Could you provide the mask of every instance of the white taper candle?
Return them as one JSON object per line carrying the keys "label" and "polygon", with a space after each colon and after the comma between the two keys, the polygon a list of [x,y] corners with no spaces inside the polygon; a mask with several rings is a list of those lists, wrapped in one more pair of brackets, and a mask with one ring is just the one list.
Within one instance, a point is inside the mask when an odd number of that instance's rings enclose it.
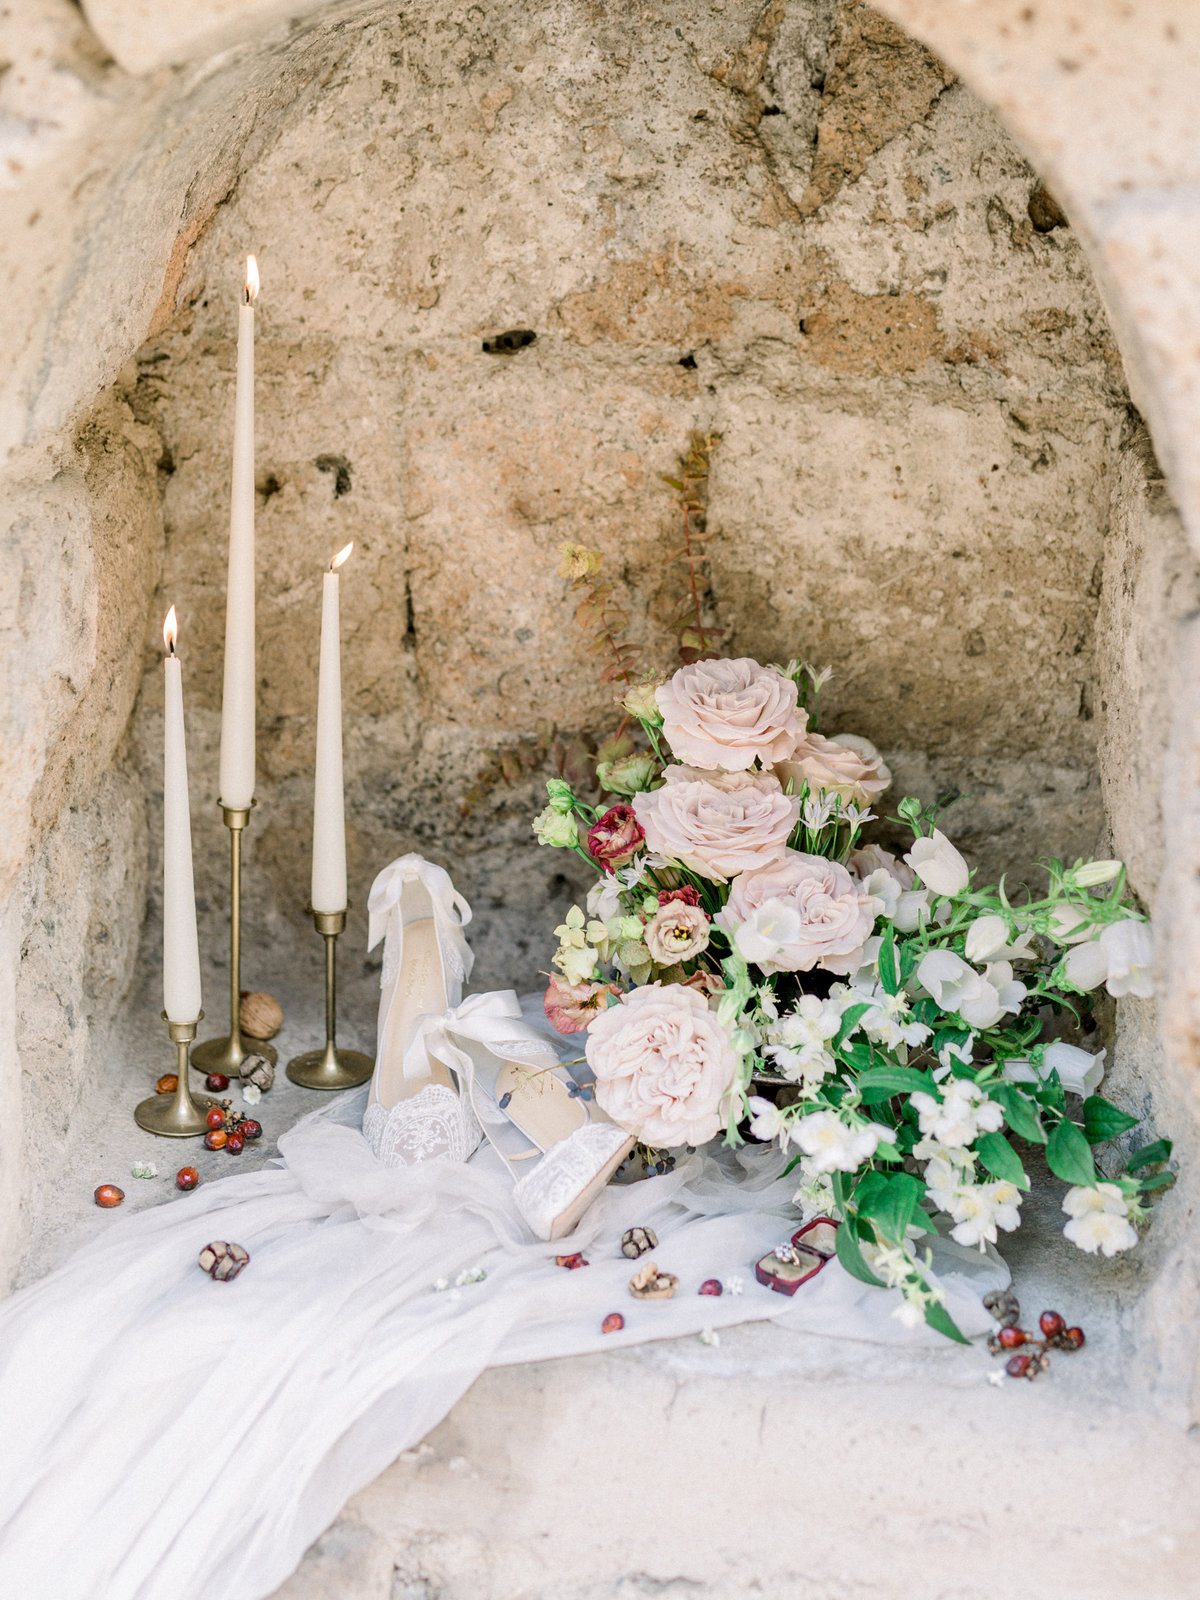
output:
{"label": "white taper candle", "polygon": [[239,316],[223,692],[218,798],[226,808],[249,808],[255,793],[255,546],[254,425],[254,305],[260,281],[254,256],[247,257],[245,293]]}
{"label": "white taper candle", "polygon": [[169,1021],[176,1023],[195,1023],[200,1017],[202,1002],[195,905],[181,665],[174,648],[177,631],[175,607],[170,608],[164,627],[164,640],[169,651],[165,659],[164,798],[163,1008]]}
{"label": "white taper candle", "polygon": [[340,653],[340,568],[353,549],[352,543],[335,556],[323,578],[317,719],[311,894],[312,910],[323,913],[343,912],[347,906],[347,878],[344,803]]}

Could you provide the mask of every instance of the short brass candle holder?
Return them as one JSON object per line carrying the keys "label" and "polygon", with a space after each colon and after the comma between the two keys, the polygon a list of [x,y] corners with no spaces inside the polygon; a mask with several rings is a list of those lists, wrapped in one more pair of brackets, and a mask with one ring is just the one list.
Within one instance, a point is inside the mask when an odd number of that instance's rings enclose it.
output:
{"label": "short brass candle holder", "polygon": [[138,1104],[133,1113],[138,1126],[155,1135],[179,1138],[200,1136],[207,1131],[206,1115],[217,1102],[205,1096],[192,1096],[189,1085],[189,1048],[197,1033],[197,1023],[178,1023],[169,1021],[164,1011],[163,1020],[167,1021],[170,1038],[177,1046],[177,1082],[175,1091],[170,1094],[156,1094]]}
{"label": "short brass candle holder", "polygon": [[222,806],[223,820],[230,833],[231,849],[231,885],[230,1030],[227,1036],[205,1041],[193,1051],[193,1066],[207,1074],[220,1073],[230,1078],[239,1077],[243,1061],[251,1054],[262,1055],[273,1064],[278,1060],[275,1048],[266,1042],[253,1040],[248,1048],[241,1031],[240,1016],[241,859],[242,832],[246,828],[254,802],[249,807],[239,808]]}
{"label": "short brass candle holder", "polygon": [[359,1086],[371,1076],[374,1064],[371,1058],[358,1051],[338,1049],[336,1045],[336,941],[346,926],[346,911],[332,913],[312,912],[314,925],[325,941],[325,975],[326,1041],[324,1047],[297,1056],[287,1064],[286,1073],[290,1080],[306,1089],[337,1090]]}

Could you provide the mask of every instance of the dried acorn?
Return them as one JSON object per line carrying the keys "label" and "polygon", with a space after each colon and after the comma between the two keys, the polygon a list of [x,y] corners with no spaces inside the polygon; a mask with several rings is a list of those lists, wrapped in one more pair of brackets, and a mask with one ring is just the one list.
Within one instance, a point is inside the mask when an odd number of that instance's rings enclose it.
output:
{"label": "dried acorn", "polygon": [[629,1259],[636,1259],[651,1250],[657,1247],[658,1239],[652,1228],[634,1227],[623,1232],[621,1243],[622,1254]]}
{"label": "dried acorn", "polygon": [[254,1086],[264,1093],[270,1090],[274,1081],[274,1065],[264,1056],[257,1053],[244,1057],[241,1069],[241,1081],[244,1086],[248,1084]]}
{"label": "dried acorn", "polygon": [[249,1261],[249,1254],[243,1247],[235,1243],[223,1241],[214,1241],[203,1247],[198,1256],[198,1266],[216,1281],[230,1281],[238,1275]]}

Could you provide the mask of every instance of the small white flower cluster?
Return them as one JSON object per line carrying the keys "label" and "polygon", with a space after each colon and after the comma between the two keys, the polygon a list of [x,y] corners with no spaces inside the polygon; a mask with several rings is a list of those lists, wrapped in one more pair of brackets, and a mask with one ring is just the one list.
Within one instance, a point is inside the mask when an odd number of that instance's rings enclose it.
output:
{"label": "small white flower cluster", "polygon": [[999,1131],[1004,1120],[1002,1107],[988,1099],[983,1089],[971,1079],[954,1078],[944,1086],[941,1101],[919,1090],[911,1095],[910,1104],[918,1113],[920,1131],[928,1139],[936,1141],[941,1145],[957,1148],[970,1146],[981,1133]]}
{"label": "small white flower cluster", "polygon": [[987,1242],[996,1243],[998,1230],[1015,1231],[1020,1225],[1021,1192],[1013,1183],[998,1179],[983,1183],[975,1183],[975,1157],[967,1146],[971,1139],[959,1140],[966,1118],[956,1122],[946,1117],[941,1124],[957,1142],[941,1142],[935,1137],[927,1137],[914,1146],[913,1154],[927,1163],[924,1174],[927,1194],[939,1210],[950,1216],[955,1223],[950,1235],[958,1244],[983,1250]]}
{"label": "small white flower cluster", "polygon": [[837,1171],[852,1172],[873,1156],[881,1143],[895,1144],[895,1130],[849,1113],[843,1116],[829,1110],[818,1110],[794,1121],[765,1097],[749,1096],[748,1103],[751,1113],[750,1130],[754,1138],[766,1142],[778,1139],[783,1147],[790,1142],[798,1147],[808,1159],[803,1164],[804,1174],[811,1179]]}
{"label": "small white flower cluster", "polygon": [[1070,1218],[1064,1229],[1064,1236],[1086,1254],[1101,1252],[1106,1258],[1131,1248],[1137,1243],[1137,1234],[1130,1217],[1139,1214],[1140,1210],[1116,1183],[1102,1181],[1091,1187],[1072,1187],[1062,1201],[1062,1209]]}
{"label": "small white flower cluster", "polygon": [[836,1059],[828,1046],[841,1029],[843,1009],[836,1000],[805,994],[800,997],[793,1009],[777,1020],[769,1023],[762,1031],[765,1042],[764,1054],[771,1059],[781,1074],[811,1093],[836,1066]]}

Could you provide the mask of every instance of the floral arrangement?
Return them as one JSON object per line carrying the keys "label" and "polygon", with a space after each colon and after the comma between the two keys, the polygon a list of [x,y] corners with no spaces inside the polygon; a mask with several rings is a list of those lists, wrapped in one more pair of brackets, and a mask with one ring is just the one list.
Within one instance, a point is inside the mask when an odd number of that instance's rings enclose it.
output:
{"label": "floral arrangement", "polygon": [[640,675],[631,648],[617,642],[596,553],[566,546],[563,573],[585,592],[581,612],[613,646],[608,681],[618,683],[626,722],[595,759],[601,802],[593,806],[566,777],[553,779],[534,831],[542,844],[574,851],[596,871],[596,883],[560,926],[545,1011],[560,1032],[582,1034],[599,1106],[653,1151],[770,1140],[790,1153],[803,1214],[837,1217],[837,1257],[860,1280],[900,1290],[896,1316],[960,1339],[921,1241],[936,1231],[979,1249],[1019,1226],[1029,1148],[1040,1145],[1051,1172],[1066,1182],[1064,1235],[1083,1251],[1111,1256],[1136,1244],[1148,1193],[1171,1182],[1164,1139],[1124,1155],[1114,1142],[1138,1121],[1096,1093],[1105,1056],[1047,1034],[1049,1021],[1078,1019],[1090,993],[1152,995],[1150,928],[1126,895],[1124,866],[1116,860],[1048,862],[1041,894],[978,883],[931,808],[903,798],[893,819],[912,839],[901,856],[862,838],[891,777],[878,751],[863,737],[819,733],[819,696],[829,673],[698,654],[668,678]]}

